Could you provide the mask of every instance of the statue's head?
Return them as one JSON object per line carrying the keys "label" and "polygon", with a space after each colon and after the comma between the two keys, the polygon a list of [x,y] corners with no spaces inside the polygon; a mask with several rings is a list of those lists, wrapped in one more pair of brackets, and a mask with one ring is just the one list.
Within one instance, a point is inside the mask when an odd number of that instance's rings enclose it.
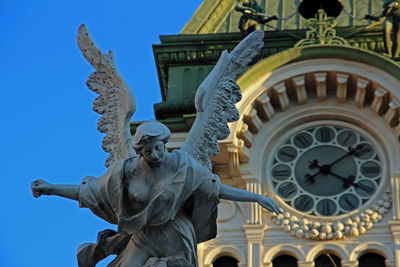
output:
{"label": "statue's head", "polygon": [[165,143],[167,143],[170,137],[171,133],[169,129],[163,124],[155,120],[150,120],[142,123],[137,129],[132,141],[133,141],[133,147],[138,154],[145,159],[147,163],[154,164],[158,164],[162,162],[164,158],[165,152]]}

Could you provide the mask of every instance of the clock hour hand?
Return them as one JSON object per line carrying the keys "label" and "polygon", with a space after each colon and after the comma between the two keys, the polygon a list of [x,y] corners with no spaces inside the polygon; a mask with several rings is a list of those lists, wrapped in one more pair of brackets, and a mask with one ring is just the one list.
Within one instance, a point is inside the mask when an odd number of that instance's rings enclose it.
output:
{"label": "clock hour hand", "polygon": [[350,175],[346,178],[339,175],[330,171],[330,174],[337,178],[338,178],[344,182],[343,185],[344,188],[348,188],[350,185],[357,186],[359,185],[355,183],[354,184],[355,178],[355,176],[354,175]]}
{"label": "clock hour hand", "polygon": [[353,175],[348,176],[348,178],[345,178],[336,174],[336,173],[331,172],[332,175],[340,179],[344,182],[343,186],[344,188],[348,188],[351,185],[364,191],[370,194],[371,194],[374,192],[374,188],[364,184],[360,183],[355,183],[355,176]]}

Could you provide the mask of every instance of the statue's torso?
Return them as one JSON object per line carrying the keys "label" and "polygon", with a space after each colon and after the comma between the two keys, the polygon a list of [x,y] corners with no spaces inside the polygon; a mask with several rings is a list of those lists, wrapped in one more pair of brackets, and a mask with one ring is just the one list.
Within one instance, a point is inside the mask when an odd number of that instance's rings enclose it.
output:
{"label": "statue's torso", "polygon": [[169,186],[172,180],[176,174],[177,162],[176,156],[172,153],[166,153],[164,161],[159,166],[150,166],[146,164],[142,158],[132,158],[126,162],[124,173],[124,182],[123,186],[126,193],[126,197],[129,198],[130,207],[129,208],[132,212],[137,213],[145,209],[154,198],[157,197],[157,201],[169,201],[168,191],[164,189]]}

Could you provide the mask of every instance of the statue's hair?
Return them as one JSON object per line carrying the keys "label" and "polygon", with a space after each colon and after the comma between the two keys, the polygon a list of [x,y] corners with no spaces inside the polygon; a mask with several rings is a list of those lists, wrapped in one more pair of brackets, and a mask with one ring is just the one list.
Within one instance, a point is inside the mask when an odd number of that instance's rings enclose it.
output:
{"label": "statue's hair", "polygon": [[162,141],[165,143],[167,143],[171,135],[171,133],[169,129],[163,124],[155,120],[148,120],[139,125],[134,135],[132,140],[133,142],[133,147],[135,150],[139,150],[147,143],[154,140]]}

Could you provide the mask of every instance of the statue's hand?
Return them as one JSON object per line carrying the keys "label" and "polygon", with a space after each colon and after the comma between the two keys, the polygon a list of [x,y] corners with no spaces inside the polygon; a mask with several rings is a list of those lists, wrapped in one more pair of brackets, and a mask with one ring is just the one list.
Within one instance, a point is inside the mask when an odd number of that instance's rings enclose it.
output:
{"label": "statue's hand", "polygon": [[51,192],[53,188],[52,184],[46,182],[46,181],[39,179],[37,179],[31,183],[31,188],[33,196],[36,198],[40,197],[42,195],[50,195],[53,193]]}
{"label": "statue's hand", "polygon": [[370,14],[366,14],[364,18],[364,19],[368,20],[372,20],[373,18]]}
{"label": "statue's hand", "polygon": [[260,205],[264,208],[271,212],[275,212],[277,214],[283,213],[278,205],[272,198],[260,195],[259,196],[258,201],[257,201],[259,205]]}

